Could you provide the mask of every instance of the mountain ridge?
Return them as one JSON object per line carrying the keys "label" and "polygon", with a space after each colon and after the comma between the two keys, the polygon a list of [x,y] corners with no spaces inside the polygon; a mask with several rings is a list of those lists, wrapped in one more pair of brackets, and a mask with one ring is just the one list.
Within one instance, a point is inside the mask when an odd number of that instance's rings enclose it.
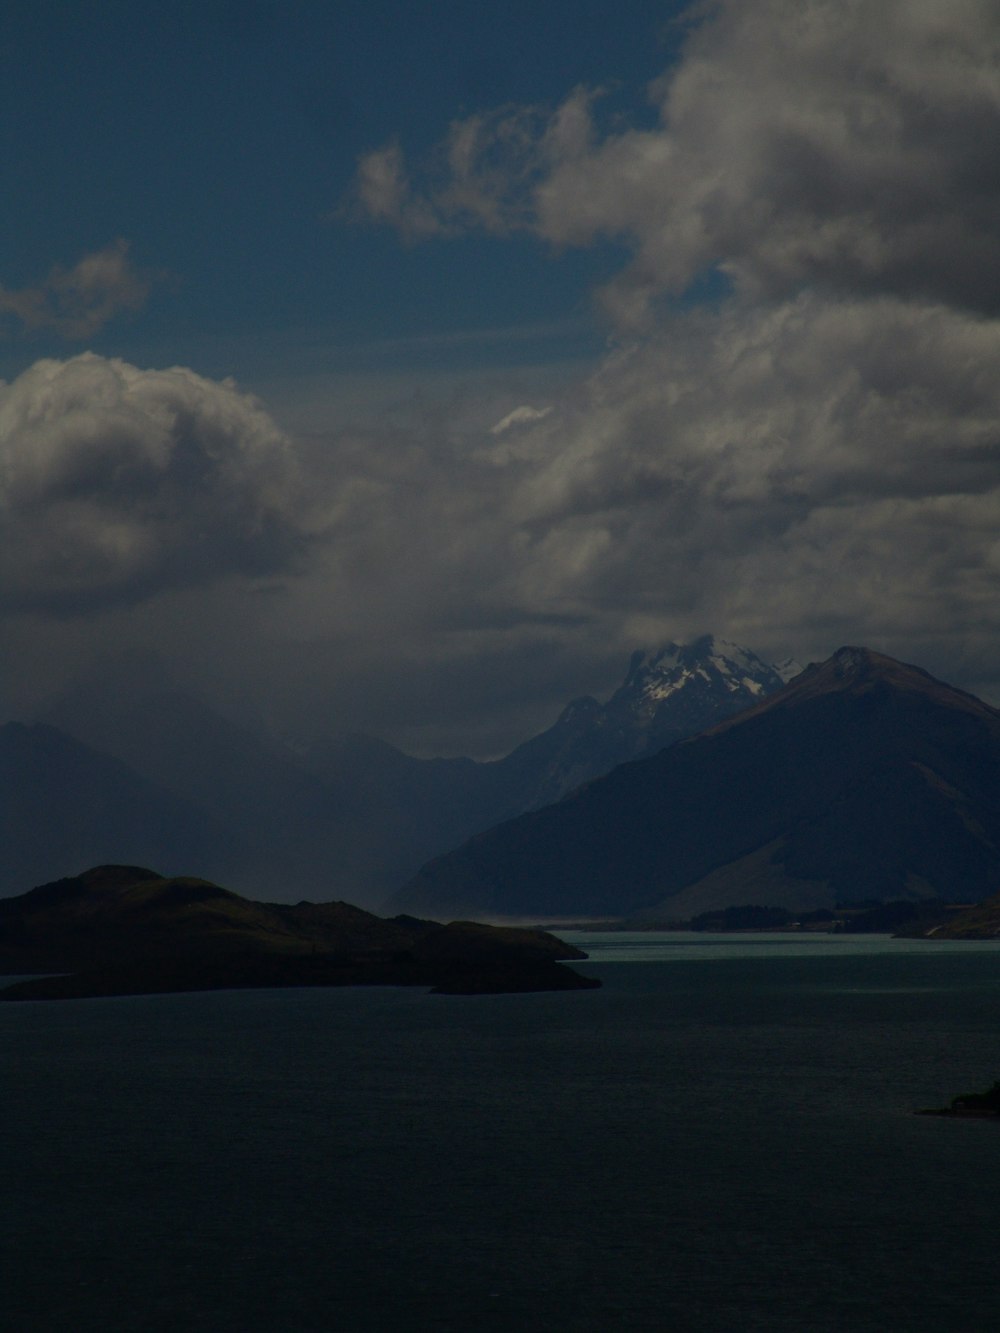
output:
{"label": "mountain ridge", "polygon": [[[623,763],[689,735],[782,686],[781,674],[750,651],[707,634],[690,645],[671,643],[633,653],[621,684],[604,704],[586,695],[568,702],[551,727],[519,745],[501,759],[481,763],[469,758],[420,759],[373,738],[346,733],[299,752],[228,718],[132,659],[82,680],[48,704],[43,723],[119,763],[166,798],[178,802],[212,836],[186,842],[180,835],[167,843],[127,841],[117,850],[122,859],[154,862],[179,870],[197,864],[210,876],[256,898],[278,890],[291,898],[336,896],[376,906],[430,860],[508,818],[559,800],[575,787]],[[0,888],[8,892],[66,873],[73,865],[115,856],[114,840],[18,864],[16,847],[33,829],[43,850],[50,805],[40,790],[32,808],[26,803],[0,862]]]}
{"label": "mountain ridge", "polygon": [[649,758],[627,764],[571,793],[559,804],[502,825],[429,864],[388,903],[392,910],[461,911],[501,915],[690,915],[749,902],[806,909],[831,907],[840,899],[983,898],[1000,884],[1000,712],[920,670],[866,649],[845,647],[752,708]]}

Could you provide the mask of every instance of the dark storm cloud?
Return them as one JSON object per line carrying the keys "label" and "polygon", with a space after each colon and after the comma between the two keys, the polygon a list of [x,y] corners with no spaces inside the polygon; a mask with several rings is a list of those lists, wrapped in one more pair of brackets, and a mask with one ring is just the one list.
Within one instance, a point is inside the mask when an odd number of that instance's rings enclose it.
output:
{"label": "dark storm cloud", "polygon": [[552,115],[516,106],[454,123],[431,176],[411,173],[398,144],[371,154],[360,164],[359,196],[371,215],[416,236],[480,228],[496,233],[524,229],[559,245],[588,245],[601,236],[625,237],[634,251],[632,263],[605,291],[608,308],[623,323],[636,325],[649,318],[651,301],[658,293],[683,291],[699,273],[718,265],[742,291],[775,298],[808,283],[854,292],[889,292],[944,300],[983,310],[1000,309],[1000,172],[994,147],[1000,139],[1000,9],[990,0],[958,0],[946,6],[922,0],[812,0],[724,1],[704,7],[679,64],[650,88],[661,121],[655,129],[597,130],[592,93],[579,89]]}
{"label": "dark storm cloud", "polygon": [[134,602],[164,588],[205,584],[226,573],[263,574],[288,567],[302,540],[295,512],[295,470],[289,444],[262,408],[229,383],[212,383],[183,368],[149,372],[88,353],[65,362],[44,359],[0,390],[0,500],[3,521],[0,530],[0,602],[9,609],[46,610],[69,615],[120,602]]}

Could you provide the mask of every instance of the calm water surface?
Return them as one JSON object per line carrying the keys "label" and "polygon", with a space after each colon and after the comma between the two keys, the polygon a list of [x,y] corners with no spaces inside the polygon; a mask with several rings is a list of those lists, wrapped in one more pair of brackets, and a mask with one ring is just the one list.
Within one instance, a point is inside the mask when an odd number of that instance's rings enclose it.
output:
{"label": "calm water surface", "polygon": [[137,1330],[294,1333],[417,1330],[763,1330],[925,1333],[993,1328],[1000,1303],[995,1237],[1000,1195],[1000,1124],[915,1117],[911,1112],[1000,1078],[1000,947],[813,936],[579,935],[604,989],[573,994],[461,998],[398,989],[248,992],[0,1006],[3,1325],[16,1333]]}

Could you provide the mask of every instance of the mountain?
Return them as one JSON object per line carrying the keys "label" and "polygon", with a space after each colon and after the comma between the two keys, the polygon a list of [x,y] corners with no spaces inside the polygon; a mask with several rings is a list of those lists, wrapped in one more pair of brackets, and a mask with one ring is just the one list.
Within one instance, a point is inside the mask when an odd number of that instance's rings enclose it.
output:
{"label": "mountain", "polygon": [[671,642],[654,651],[637,651],[632,657],[625,679],[605,705],[587,696],[570,704],[552,729],[515,750],[500,764],[519,775],[519,811],[532,810],[561,799],[567,792],[625,762],[648,755],[702,731],[725,718],[742,711],[784,686],[801,668],[791,659],[781,668],[769,665],[746,648],[709,635],[688,646]]}
{"label": "mountain", "polygon": [[19,897],[0,900],[0,968],[9,972],[56,972],[60,975],[27,980],[0,991],[0,999],[52,998],[276,985],[421,984],[457,992],[570,989],[597,984],[555,964],[586,955],[545,932],[494,928],[459,921],[446,926],[405,916],[386,921],[344,902],[284,904],[251,902],[207,880],[165,877],[138,866],[106,865],[37,888]]}
{"label": "mountain", "polygon": [[744,647],[706,635],[691,645],[670,644],[633,655],[623,682],[606,704],[586,695],[569,703],[552,726],[494,762],[476,762],[468,758],[419,760],[365,736],[342,737],[318,743],[304,756],[314,771],[328,783],[363,794],[371,821],[385,833],[385,892],[404,881],[427,860],[502,821],[557,801],[576,787],[632,759],[656,752],[758,702],[778,689],[802,668],[791,659],[781,668],[771,666]]}
{"label": "mountain", "polygon": [[1000,888],[1000,712],[922,671],[865,649],[846,647],[748,710],[654,756],[624,765],[545,809],[522,816],[474,838],[451,854],[430,862],[391,902],[391,909],[435,914],[651,916],[676,920],[743,903],[813,910],[846,901],[935,898],[975,902]]}
{"label": "mountain", "polygon": [[689,646],[673,644],[634,655],[622,685],[605,704],[586,697],[568,704],[552,727],[492,763],[463,758],[416,759],[375,738],[352,734],[320,739],[303,753],[236,722],[176,686],[145,662],[123,661],[79,681],[50,703],[39,719],[127,769],[187,812],[199,829],[214,831],[209,844],[200,833],[185,843],[178,830],[168,843],[133,838],[119,847],[102,841],[100,856],[84,855],[50,831],[41,769],[34,806],[24,811],[23,829],[47,855],[12,867],[0,891],[19,890],[93,860],[151,861],[180,870],[200,866],[212,877],[254,897],[274,893],[291,902],[304,896],[340,896],[364,904],[379,903],[430,859],[504,820],[558,800],[575,786],[704,728],[781,687],[781,674],[747,650],[709,636]]}
{"label": "mountain", "polygon": [[[317,778],[289,748],[248,727],[237,724],[196,697],[164,682],[133,680],[114,672],[85,679],[50,704],[44,720],[128,766],[132,771],[197,810],[219,834],[210,850],[190,846],[183,867],[203,866],[212,877],[236,884],[241,891],[255,895],[278,891],[292,900],[309,895],[354,897],[355,885],[364,885],[379,854],[381,832],[369,821],[367,804],[349,783],[333,784]],[[129,860],[162,862],[150,847],[142,856],[129,855]],[[82,863],[80,858],[58,866],[57,874]]]}
{"label": "mountain", "polygon": [[222,852],[227,833],[203,809],[143,776],[115,758],[99,752],[55,728],[38,724],[11,723],[0,726],[0,894],[40,881],[64,867],[117,858],[144,859],[154,856],[165,866],[177,872],[192,864],[207,863]]}

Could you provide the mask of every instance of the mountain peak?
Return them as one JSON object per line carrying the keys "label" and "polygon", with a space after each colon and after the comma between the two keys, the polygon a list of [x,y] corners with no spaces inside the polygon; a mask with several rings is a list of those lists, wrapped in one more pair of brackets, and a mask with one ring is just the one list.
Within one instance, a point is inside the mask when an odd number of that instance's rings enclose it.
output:
{"label": "mountain peak", "polygon": [[713,634],[704,634],[687,644],[669,641],[654,648],[637,650],[632,654],[629,670],[629,677],[640,671],[671,671],[678,667],[693,668],[713,662],[719,661],[747,668],[759,668],[767,665],[756,654],[734,642],[720,638]]}
{"label": "mountain peak", "polygon": [[[845,645],[836,650],[827,660],[811,664],[788,683],[784,689],[760,701],[752,711],[753,716],[788,707],[794,707],[820,696],[844,693],[861,695],[884,690],[921,696],[969,713],[996,718],[996,711],[980,699],[938,679],[922,669],[860,645]],[[741,717],[726,718],[713,731],[725,729],[741,721]]]}
{"label": "mountain peak", "polygon": [[871,665],[875,655],[867,648],[847,645],[840,648],[833,654],[830,660],[843,670],[858,670]]}
{"label": "mountain peak", "polygon": [[603,707],[593,696],[581,696],[570,701],[563,710],[558,719],[558,724],[564,724],[592,719],[603,712]]}
{"label": "mountain peak", "polygon": [[825,662],[810,665],[809,673],[827,688],[849,688],[870,685],[883,681],[904,688],[962,693],[951,686],[937,680],[924,670],[863,646],[845,645],[836,650]]}
{"label": "mountain peak", "polygon": [[805,910],[866,897],[879,901],[940,897],[954,901],[984,898],[1000,880],[1000,712],[921,670],[860,646],[847,645],[766,699],[687,741],[611,771],[555,805],[492,830],[425,867],[396,900],[399,908],[418,913],[433,902],[436,911],[628,916],[640,911],[660,920],[683,920],[706,910],[751,903]]}
{"label": "mountain peak", "polygon": [[[626,679],[607,705],[609,712],[627,727],[639,725],[658,733],[657,718],[667,700],[672,700],[671,709],[676,710],[683,695],[683,713],[691,712],[691,718],[671,719],[671,727],[688,734],[709,724],[712,720],[746,708],[782,687],[788,678],[748,649],[708,633],[688,644],[669,642],[654,650],[639,650],[632,655]],[[699,725],[693,725],[696,713]]]}
{"label": "mountain peak", "polygon": [[881,677],[898,679],[907,675],[930,679],[921,669],[901,662],[863,646],[855,645],[846,645],[837,649],[826,662],[820,664],[820,669],[840,681],[854,680],[859,681]]}

